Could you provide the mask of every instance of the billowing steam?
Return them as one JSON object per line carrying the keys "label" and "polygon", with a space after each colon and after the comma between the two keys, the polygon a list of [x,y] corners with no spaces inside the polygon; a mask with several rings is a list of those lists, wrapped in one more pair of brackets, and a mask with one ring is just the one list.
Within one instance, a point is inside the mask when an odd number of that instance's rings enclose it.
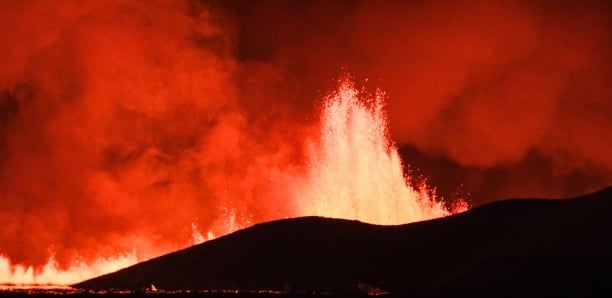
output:
{"label": "billowing steam", "polygon": [[269,114],[275,113],[273,105],[267,113],[251,114],[243,108],[246,102],[260,98],[240,96],[237,81],[241,74],[240,67],[233,56],[234,36],[218,11],[206,5],[188,2],[122,1],[67,1],[43,3],[32,1],[9,1],[0,3],[0,65],[0,144],[0,252],[16,264],[44,265],[53,254],[59,268],[68,268],[77,257],[89,261],[126,252],[135,252],[139,258],[177,249],[191,243],[191,223],[218,235],[228,233],[228,228],[276,217],[283,212],[283,203],[277,200],[274,173],[276,167],[292,163],[295,146],[279,143],[280,137],[274,135],[272,122],[281,123],[287,119],[268,120]]}

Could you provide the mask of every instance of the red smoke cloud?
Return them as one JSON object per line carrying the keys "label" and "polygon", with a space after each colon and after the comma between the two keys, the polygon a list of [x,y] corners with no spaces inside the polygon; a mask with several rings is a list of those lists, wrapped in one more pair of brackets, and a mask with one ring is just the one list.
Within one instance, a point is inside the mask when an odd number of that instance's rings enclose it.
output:
{"label": "red smoke cloud", "polygon": [[[43,3],[18,1],[5,3],[0,10],[2,69],[0,73],[2,114],[2,130],[0,235],[2,239],[0,253],[9,256],[15,263],[44,264],[52,250],[60,264],[66,265],[77,255],[86,259],[134,250],[149,255],[182,247],[188,243],[191,223],[225,233],[220,225],[231,212],[236,212],[239,219],[260,221],[283,210],[284,205],[276,202],[271,185],[276,165],[291,163],[290,153],[275,140],[276,134],[266,132],[276,107],[271,103],[267,111],[252,115],[240,105],[259,102],[264,96],[240,97],[237,82],[242,68],[233,56],[235,37],[225,18],[208,5],[197,3],[117,1]],[[255,79],[250,75],[241,86],[248,87]],[[255,200],[265,196],[267,206]],[[265,167],[266,175],[259,174]],[[264,76],[273,78],[262,70]]]}
{"label": "red smoke cloud", "polygon": [[91,259],[139,248],[139,253],[150,255],[182,247],[189,241],[191,223],[224,234],[223,223],[233,211],[244,224],[292,214],[293,204],[284,187],[303,161],[302,139],[308,137],[317,102],[343,67],[365,83],[387,91],[390,129],[393,139],[409,153],[403,158],[415,164],[435,185],[447,190],[462,182],[477,205],[496,197],[527,195],[568,195],[602,186],[612,182],[612,158],[609,154],[612,104],[611,8],[603,2],[513,1],[463,2],[429,1],[311,1],[302,3],[282,1],[228,1],[216,3],[193,1],[144,2],[132,1],[55,2],[9,1],[0,5],[0,252],[14,262],[32,265],[44,264],[52,251],[65,267],[75,256]]}
{"label": "red smoke cloud", "polygon": [[[369,79],[370,84],[387,91],[391,133],[394,139],[410,153],[405,159],[417,167],[437,185],[453,192],[453,185],[464,184],[464,190],[473,193],[477,204],[496,198],[512,196],[562,196],[575,195],[607,185],[612,179],[612,156],[608,152],[612,144],[608,135],[612,124],[608,118],[612,111],[612,88],[608,82],[612,76],[611,6],[603,1],[455,1],[372,1],[318,2],[306,4],[284,4],[279,1],[265,1],[245,7],[238,0],[235,5],[241,16],[242,48],[246,56],[266,61],[292,71],[289,77],[301,84],[297,89],[313,99],[329,77],[334,75],[339,65],[347,67],[356,77]],[[532,177],[533,181],[525,181],[525,176]]]}

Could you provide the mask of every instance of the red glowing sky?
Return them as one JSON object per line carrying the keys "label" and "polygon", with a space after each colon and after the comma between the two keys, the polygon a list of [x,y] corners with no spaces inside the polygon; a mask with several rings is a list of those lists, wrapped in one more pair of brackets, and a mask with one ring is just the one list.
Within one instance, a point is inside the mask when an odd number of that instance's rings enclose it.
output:
{"label": "red glowing sky", "polygon": [[77,256],[89,259],[129,250],[139,241],[163,251],[181,247],[190,234],[190,223],[214,230],[232,211],[255,222],[275,218],[293,207],[282,188],[285,173],[301,173],[304,159],[303,140],[310,136],[320,100],[341,73],[350,72],[359,84],[386,91],[391,136],[413,173],[424,176],[445,197],[468,193],[473,206],[501,198],[523,196],[572,196],[608,185],[612,180],[612,120],[612,8],[604,1],[233,1],[192,1],[3,1],[0,5],[0,186],[0,255],[7,255],[14,263],[45,264],[52,250],[64,265]]}

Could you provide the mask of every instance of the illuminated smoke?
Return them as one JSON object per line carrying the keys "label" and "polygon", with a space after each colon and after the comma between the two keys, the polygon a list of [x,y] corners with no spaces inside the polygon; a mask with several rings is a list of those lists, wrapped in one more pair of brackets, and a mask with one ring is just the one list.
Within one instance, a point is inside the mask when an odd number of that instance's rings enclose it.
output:
{"label": "illuminated smoke", "polygon": [[556,197],[577,196],[609,185],[612,178],[611,130],[612,99],[612,6],[610,1],[527,1],[523,0],[461,1],[430,0],[426,1],[377,0],[331,1],[281,1],[275,0],[249,1],[229,0],[240,13],[241,50],[260,62],[280,68],[293,89],[307,98],[288,99],[292,106],[303,104],[325,88],[340,66],[346,67],[359,82],[368,77],[368,87],[381,87],[388,96],[389,131],[402,156],[409,160],[415,171],[422,171],[443,196],[448,196],[458,189],[470,193],[474,204],[479,205],[498,199],[513,197]]}
{"label": "illuminated smoke", "polygon": [[[116,256],[133,251],[133,257],[118,262],[121,266],[185,247],[193,241],[192,222],[206,233],[223,235],[249,223],[248,215],[259,221],[271,218],[265,204],[255,204],[255,198],[264,197],[274,204],[273,187],[258,173],[284,163],[284,149],[271,136],[264,144],[253,136],[260,130],[267,131],[266,124],[252,125],[256,117],[248,114],[243,107],[250,98],[239,98],[236,84],[239,68],[233,55],[233,34],[222,13],[207,5],[188,1],[68,1],[53,2],[19,1],[0,1],[0,146],[0,256],[17,268],[33,268],[48,281],[55,275],[61,284],[70,278],[56,272],[75,268],[95,274],[111,267],[97,263],[104,258],[113,263]],[[32,280],[27,269],[7,277],[1,276],[0,281]],[[266,146],[281,147],[270,155]]]}
{"label": "illuminated smoke", "polygon": [[[424,186],[419,189],[412,188],[403,172],[402,162],[395,147],[389,138],[382,91],[372,95],[358,92],[347,77],[340,81],[339,88],[324,99],[321,118],[320,139],[310,145],[307,181],[304,187],[297,190],[294,195],[301,215],[315,215],[359,220],[365,222],[379,224],[401,224],[444,216],[450,213]],[[453,211],[461,211],[462,206]]]}

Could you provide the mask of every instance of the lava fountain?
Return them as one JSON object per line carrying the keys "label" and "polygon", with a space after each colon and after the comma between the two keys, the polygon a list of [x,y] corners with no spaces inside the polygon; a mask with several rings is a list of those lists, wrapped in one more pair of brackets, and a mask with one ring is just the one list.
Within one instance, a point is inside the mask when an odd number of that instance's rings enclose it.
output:
{"label": "lava fountain", "polygon": [[387,119],[384,109],[384,93],[379,90],[373,95],[365,91],[359,92],[350,78],[346,76],[339,81],[339,88],[324,98],[318,139],[309,144],[309,159],[305,183],[295,193],[301,215],[312,215],[359,220],[365,222],[377,224],[401,224],[441,217],[468,209],[463,199],[456,203],[449,209],[435,197],[435,191],[427,187],[424,182],[418,183],[417,189],[410,185],[409,177],[404,175],[402,163],[396,148],[389,136]]}

